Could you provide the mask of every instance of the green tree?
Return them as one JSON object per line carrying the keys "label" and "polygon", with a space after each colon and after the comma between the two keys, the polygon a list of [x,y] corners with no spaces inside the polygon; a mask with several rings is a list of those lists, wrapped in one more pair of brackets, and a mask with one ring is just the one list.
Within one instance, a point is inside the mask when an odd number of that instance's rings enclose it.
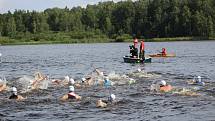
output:
{"label": "green tree", "polygon": [[10,36],[11,37],[15,35],[16,31],[16,26],[15,21],[13,16],[9,11],[8,14],[6,16],[5,22],[6,21],[8,22],[4,23],[3,34],[5,36]]}
{"label": "green tree", "polygon": [[97,16],[97,12],[96,7],[95,5],[87,5],[87,6],[82,17],[82,21],[86,26],[87,31],[89,29],[96,29],[98,20]]}
{"label": "green tree", "polygon": [[134,6],[131,0],[127,0],[129,1],[121,2],[117,3],[117,5],[115,9],[113,10],[112,15],[112,22],[114,26],[115,29],[114,32],[120,34],[129,33],[127,34],[132,34],[132,27],[131,27],[133,22],[134,22],[135,11]]}
{"label": "green tree", "polygon": [[84,26],[82,22],[82,20],[81,20],[83,15],[82,14],[83,9],[80,7],[76,7],[72,9],[71,12],[71,13],[73,17],[71,23],[72,26],[71,30],[74,31],[80,31],[84,30]]}
{"label": "green tree", "polygon": [[0,36],[2,36],[3,28],[3,17],[0,13]]}
{"label": "green tree", "polygon": [[47,22],[47,15],[44,13],[39,13],[38,17],[37,20],[38,18],[37,23],[37,32],[39,32],[40,33],[49,31],[49,26]]}
{"label": "green tree", "polygon": [[180,35],[183,36],[188,36],[192,34],[191,31],[191,13],[188,7],[189,6],[184,5],[182,8],[181,12],[180,13],[181,17],[180,15],[179,21],[180,29],[179,28],[180,31]]}
{"label": "green tree", "polygon": [[47,9],[43,12],[48,15],[48,17],[47,21],[49,25],[51,31],[59,31],[59,17],[61,10],[58,8],[55,8],[51,9]]}
{"label": "green tree", "polygon": [[208,19],[207,24],[208,22],[207,27],[207,36],[209,37],[214,36],[214,24],[211,16],[209,16]]}

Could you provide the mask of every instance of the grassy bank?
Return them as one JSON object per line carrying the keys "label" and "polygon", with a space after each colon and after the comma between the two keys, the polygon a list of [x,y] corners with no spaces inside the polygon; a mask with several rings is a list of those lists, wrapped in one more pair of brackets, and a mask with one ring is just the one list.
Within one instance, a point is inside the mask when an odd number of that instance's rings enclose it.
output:
{"label": "grassy bank", "polygon": [[[99,43],[118,42],[131,42],[133,41],[132,37],[126,34],[121,36],[117,36],[113,38],[115,39],[111,39],[106,36],[102,35],[97,35],[94,33],[81,33],[83,35],[80,35],[80,33],[47,33],[48,34],[42,33],[44,34],[24,34],[18,35],[14,37],[0,37],[0,44],[3,45],[21,45],[40,44],[61,44],[80,43]],[[184,41],[194,41],[211,40],[215,40],[215,37],[206,38],[204,37],[175,37],[171,38],[157,38],[143,39],[147,42],[165,42]]]}
{"label": "grassy bank", "polygon": [[3,45],[14,45],[31,44],[54,44],[73,43],[103,43],[115,41],[112,39],[110,39],[105,35],[98,32],[87,32],[83,31],[81,32],[55,32],[39,33],[35,34],[27,33],[18,33],[13,36],[9,37],[0,37],[0,44]]}
{"label": "grassy bank", "polygon": [[40,41],[31,40],[27,41],[20,41],[13,39],[2,37],[4,38],[0,37],[0,41],[1,45],[30,45],[45,44],[67,44],[82,43],[104,43],[113,42],[113,40],[111,39],[70,39],[55,41],[42,40]]}

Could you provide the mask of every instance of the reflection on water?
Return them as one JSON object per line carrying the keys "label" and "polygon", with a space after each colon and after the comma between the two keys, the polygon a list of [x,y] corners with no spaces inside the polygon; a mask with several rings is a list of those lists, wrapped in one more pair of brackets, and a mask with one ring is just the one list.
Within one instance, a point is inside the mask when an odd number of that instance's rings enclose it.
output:
{"label": "reflection on water", "polygon": [[[77,93],[85,98],[79,102],[60,102],[59,98],[69,90],[65,87],[55,87],[51,86],[44,90],[38,90],[34,92],[25,93],[24,96],[27,96],[27,100],[20,102],[11,101],[7,99],[11,92],[6,92],[0,93],[0,119],[7,120],[112,120],[165,120],[169,121],[176,120],[215,120],[214,108],[215,76],[214,70],[215,58],[214,53],[215,47],[213,42],[205,41],[207,42],[178,42],[146,43],[146,54],[151,54],[155,53],[163,47],[167,48],[167,52],[176,53],[176,58],[159,58],[153,59],[151,64],[131,64],[123,63],[122,56],[127,55],[129,43],[86,44],[52,45],[35,45],[13,46],[1,46],[0,50],[2,54],[0,68],[1,76],[5,76],[10,86],[12,86],[13,82],[19,77],[26,75],[30,76],[37,71],[41,71],[51,78],[62,78],[67,75],[76,79],[80,79],[90,73],[96,68],[100,68],[106,75],[111,74],[113,76],[125,81],[126,78],[117,77],[120,75],[126,75],[136,80],[136,83],[129,85],[126,82],[121,85],[116,85],[111,88],[112,93],[116,94],[119,101],[119,103],[104,109],[97,109],[95,106],[95,101],[100,98],[106,98],[109,91],[101,86],[93,86],[92,88],[76,89]],[[150,86],[154,81],[164,79],[172,85],[179,88],[186,88],[197,89],[201,96],[195,97],[184,96],[168,94],[159,94],[150,92]],[[206,87],[199,87],[195,85],[188,85],[186,81],[200,74],[206,83]],[[132,72],[138,68],[142,69],[149,74],[144,76]],[[117,74],[113,75],[113,71]]]}

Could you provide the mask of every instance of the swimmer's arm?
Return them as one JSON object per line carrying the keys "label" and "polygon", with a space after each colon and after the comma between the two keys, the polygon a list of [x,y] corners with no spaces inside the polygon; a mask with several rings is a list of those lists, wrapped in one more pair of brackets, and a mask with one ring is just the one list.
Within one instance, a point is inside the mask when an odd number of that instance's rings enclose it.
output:
{"label": "swimmer's arm", "polygon": [[82,97],[78,95],[75,96],[77,100],[81,100]]}
{"label": "swimmer's arm", "polygon": [[59,99],[62,101],[66,101],[68,98],[68,94],[66,94]]}
{"label": "swimmer's arm", "polygon": [[102,73],[99,69],[95,69],[95,70],[97,74],[97,75],[101,76],[102,74]]}
{"label": "swimmer's arm", "polygon": [[4,85],[0,86],[0,92],[6,90],[7,90],[7,88],[6,84],[2,84]]}
{"label": "swimmer's arm", "polygon": [[28,98],[25,98],[20,95],[18,95],[17,101],[19,101],[27,99]]}

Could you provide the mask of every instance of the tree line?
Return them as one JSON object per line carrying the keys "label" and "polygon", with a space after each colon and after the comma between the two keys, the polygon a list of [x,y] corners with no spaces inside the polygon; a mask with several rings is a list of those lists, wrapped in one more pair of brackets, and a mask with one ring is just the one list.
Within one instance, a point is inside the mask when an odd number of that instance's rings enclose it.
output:
{"label": "tree line", "polygon": [[27,37],[28,35],[33,36],[36,41],[35,36],[42,36],[43,38],[38,39],[47,39],[45,34],[51,35],[47,38],[55,38],[57,33],[73,39],[94,38],[111,38],[115,39],[120,36],[131,37],[133,36],[149,38],[170,37],[185,37],[189,36],[198,37],[210,37],[214,36],[215,24],[215,9],[213,9],[215,2],[214,0],[142,0],[134,1],[128,0],[115,3],[111,1],[105,2],[101,2],[96,5],[87,5],[86,8],[78,7],[74,7],[70,9],[66,7],[64,9],[56,8],[47,9],[41,12],[20,10],[16,10],[12,13],[9,11],[8,13],[0,14],[0,36],[11,37],[9,38],[20,39]]}

